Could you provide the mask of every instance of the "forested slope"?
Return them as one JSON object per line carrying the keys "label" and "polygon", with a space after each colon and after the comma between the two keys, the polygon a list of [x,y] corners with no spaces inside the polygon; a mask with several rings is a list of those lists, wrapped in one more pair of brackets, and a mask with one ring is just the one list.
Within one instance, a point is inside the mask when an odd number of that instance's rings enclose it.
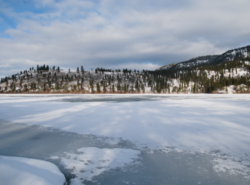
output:
{"label": "forested slope", "polygon": [[[75,71],[70,70],[63,70],[59,67],[44,65],[31,68],[1,79],[0,88],[0,93],[249,93],[250,81],[249,73],[250,69],[249,46],[235,50],[231,50],[219,56],[215,55],[202,57],[198,57],[194,59],[189,60],[189,66],[187,67],[188,62],[173,64],[154,71],[142,70],[143,71],[125,69],[121,70],[115,70],[100,68],[96,68],[95,70],[87,71],[84,70],[83,66],[77,67]],[[209,60],[212,65],[208,65],[208,62],[203,62],[203,65],[191,65],[190,62],[201,61]],[[180,64],[186,65],[186,67],[180,67]]]}

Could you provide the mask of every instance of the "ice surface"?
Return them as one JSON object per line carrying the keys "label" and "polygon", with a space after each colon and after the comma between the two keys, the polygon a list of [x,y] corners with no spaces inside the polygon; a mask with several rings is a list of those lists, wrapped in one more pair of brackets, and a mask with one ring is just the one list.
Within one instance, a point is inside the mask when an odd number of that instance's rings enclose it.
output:
{"label": "ice surface", "polygon": [[[213,170],[217,172],[229,172],[233,174],[239,174],[249,178],[250,134],[250,119],[249,115],[250,107],[250,95],[98,95],[58,95],[49,96],[33,95],[29,96],[25,95],[20,96],[4,95],[0,99],[0,105],[1,119],[8,120],[19,123],[34,124],[42,126],[57,128],[66,131],[84,134],[107,137],[103,142],[115,146],[123,140],[128,140],[136,146],[132,151],[147,151],[153,155],[155,151],[161,151],[165,153],[173,152],[194,154],[196,152],[203,153],[208,155],[216,153],[215,158],[210,161],[214,164]],[[78,157],[83,156],[89,152],[81,153],[68,152],[63,156],[50,155],[51,159],[65,161],[64,165],[74,167],[78,169],[77,165],[73,164],[74,160],[67,161],[67,157],[74,158],[79,162]],[[92,150],[101,153],[105,151],[115,151],[113,148],[96,149]],[[95,161],[92,166],[100,167],[101,163]],[[108,168],[103,168],[101,173],[106,172]],[[100,174],[97,169],[93,174]],[[81,166],[86,169],[86,164]],[[129,156],[125,159],[132,159]],[[76,179],[73,183],[77,183]]]}
{"label": "ice surface", "polygon": [[0,156],[0,184],[3,185],[16,185],[14,184],[23,185],[35,185],[33,184],[40,185],[63,185],[66,181],[65,177],[55,165],[49,162],[33,159],[14,157]]}
{"label": "ice surface", "polygon": [[81,134],[90,134],[107,136],[117,138],[121,138],[130,140],[139,144],[144,143],[153,148],[168,146],[177,146],[181,145],[184,149],[191,150],[195,150],[199,149],[206,150],[212,150],[219,149],[223,151],[242,156],[246,153],[250,154],[250,147],[249,149],[250,139],[249,134],[250,132],[249,101],[238,101],[232,100],[236,97],[248,100],[250,99],[249,95],[238,96],[232,95],[217,96],[209,95],[199,96],[212,99],[199,99],[194,96],[186,96],[191,99],[182,99],[183,96],[174,96],[181,99],[181,101],[169,98],[164,101],[143,101],[114,103],[108,102],[57,102],[51,100],[59,100],[58,96],[47,98],[43,101],[41,97],[33,98],[1,98],[0,109],[2,119],[23,123],[35,124],[57,128],[67,131],[74,132]]}
{"label": "ice surface", "polygon": [[250,169],[249,167],[250,163],[245,161],[244,163],[248,163],[246,164],[242,164],[241,161],[236,161],[232,159],[222,158],[218,158],[213,160],[212,161],[213,165],[214,163],[214,167],[213,167],[216,172],[229,172],[231,174],[240,174],[244,176],[245,178],[250,179]]}
{"label": "ice surface", "polygon": [[[77,176],[72,180],[76,185],[78,181],[84,182],[85,180],[91,181],[93,177],[98,175],[108,170],[119,168],[121,169],[131,164],[135,165],[135,160],[137,160],[140,153],[140,151],[128,149],[119,149],[121,148],[109,149],[105,148],[101,149],[93,147],[88,147],[84,148],[77,149],[77,153],[71,153],[65,152],[65,156],[60,158],[60,164],[64,166],[64,168],[72,170],[72,174]],[[54,156],[51,158],[55,158]]]}

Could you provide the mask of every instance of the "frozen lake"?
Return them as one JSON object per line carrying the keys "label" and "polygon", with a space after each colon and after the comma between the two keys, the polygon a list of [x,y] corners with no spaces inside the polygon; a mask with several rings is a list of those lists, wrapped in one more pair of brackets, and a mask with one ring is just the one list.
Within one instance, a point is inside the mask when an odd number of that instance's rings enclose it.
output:
{"label": "frozen lake", "polygon": [[58,166],[71,184],[121,184],[191,184],[250,184],[250,178],[250,95],[245,95],[0,95],[0,155],[25,157],[46,160],[52,162]]}

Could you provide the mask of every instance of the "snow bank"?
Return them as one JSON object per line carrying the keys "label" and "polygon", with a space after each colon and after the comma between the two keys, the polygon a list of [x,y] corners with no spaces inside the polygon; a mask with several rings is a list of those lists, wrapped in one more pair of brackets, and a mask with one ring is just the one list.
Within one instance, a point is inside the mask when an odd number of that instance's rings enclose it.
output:
{"label": "snow bank", "polygon": [[63,185],[66,181],[64,176],[54,164],[45,161],[25,158],[0,156],[0,184],[5,185],[40,185]]}
{"label": "snow bank", "polygon": [[61,159],[60,163],[67,169],[72,170],[72,174],[76,175],[76,178],[72,179],[72,184],[77,185],[81,185],[84,180],[91,181],[93,177],[98,175],[105,171],[117,168],[121,169],[131,164],[135,164],[135,160],[138,159],[138,155],[140,154],[140,151],[129,149],[122,149],[118,148],[112,149],[106,149],[104,148],[102,149],[91,147],[87,148],[81,148],[77,150],[77,153],[69,153],[65,152],[65,156],[60,158],[52,155],[51,159]]}

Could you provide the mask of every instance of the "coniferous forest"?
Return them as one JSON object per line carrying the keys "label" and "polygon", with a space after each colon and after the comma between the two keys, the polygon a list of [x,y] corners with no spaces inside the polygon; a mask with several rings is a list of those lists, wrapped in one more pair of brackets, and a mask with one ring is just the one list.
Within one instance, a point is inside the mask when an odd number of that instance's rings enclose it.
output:
{"label": "coniferous forest", "polygon": [[156,71],[141,70],[143,71],[126,69],[120,70],[114,70],[102,68],[96,68],[95,70],[85,71],[83,66],[77,67],[75,71],[67,70],[61,70],[60,67],[51,67],[47,65],[32,67],[28,70],[22,71],[19,73],[1,79],[0,90],[1,93],[161,93],[165,94],[174,93],[249,93],[250,83],[250,78],[249,74],[250,70],[250,59],[248,57],[241,60],[235,60],[222,63],[217,65],[193,67],[182,69],[154,70]]}

